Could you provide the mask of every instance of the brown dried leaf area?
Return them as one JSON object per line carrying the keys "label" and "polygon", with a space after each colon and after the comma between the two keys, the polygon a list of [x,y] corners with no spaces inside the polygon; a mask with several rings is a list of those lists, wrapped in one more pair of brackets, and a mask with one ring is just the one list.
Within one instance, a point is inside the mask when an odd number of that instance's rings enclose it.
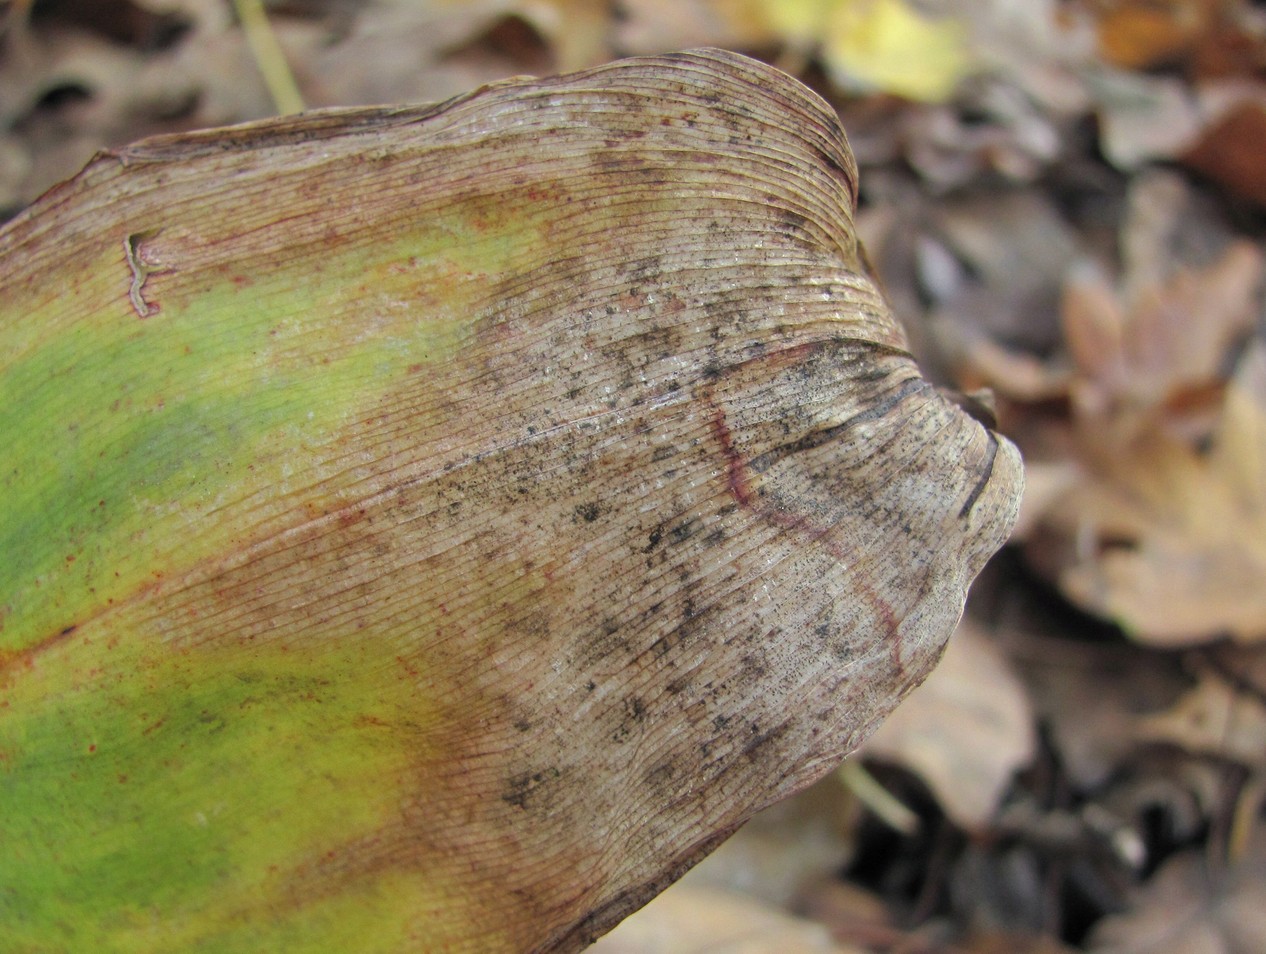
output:
{"label": "brown dried leaf area", "polygon": [[[301,0],[268,6],[272,25],[309,106],[434,102],[514,74],[546,75],[631,55],[710,45],[749,52],[809,82],[840,114],[859,167],[856,229],[903,329],[867,320],[878,300],[832,207],[786,215],[746,239],[675,208],[628,210],[653,249],[607,227],[574,233],[533,215],[540,201],[601,204],[639,175],[633,145],[603,140],[588,189],[571,182],[483,203],[485,225],[513,209],[585,261],[599,250],[618,260],[566,335],[545,340],[490,320],[477,333],[481,367],[421,365],[409,384],[454,392],[494,379],[515,435],[539,427],[549,439],[515,442],[472,481],[478,449],[460,398],[422,415],[445,492],[442,509],[410,490],[424,470],[398,442],[405,400],[360,415],[389,465],[324,482],[306,539],[323,542],[311,573],[400,564],[382,515],[356,520],[343,508],[363,476],[408,512],[443,511],[446,530],[478,541],[467,575],[487,587],[508,576],[537,609],[517,616],[507,602],[392,596],[393,619],[431,613],[442,638],[429,650],[379,661],[416,680],[424,658],[452,687],[438,702],[459,729],[467,717],[514,727],[487,743],[437,735],[391,821],[343,837],[353,856],[314,850],[296,867],[306,890],[338,882],[337,872],[398,874],[419,837],[454,878],[476,866],[496,885],[414,903],[419,925],[470,904],[489,934],[527,910],[559,925],[569,904],[592,910],[619,877],[654,885],[607,908],[606,921],[640,902],[697,854],[679,833],[789,792],[853,743],[838,720],[805,741],[783,711],[870,711],[879,692],[839,678],[851,627],[887,632],[921,600],[937,602],[937,581],[914,572],[902,597],[858,555],[895,546],[875,522],[936,469],[915,448],[944,412],[898,350],[907,346],[934,384],[974,395],[958,402],[1023,448],[1026,492],[1015,544],[987,569],[941,662],[840,772],[765,811],[596,949],[636,952],[1252,952],[1262,949],[1266,590],[1266,380],[1262,290],[1266,195],[1266,21],[1248,0],[827,0],[620,0],[616,2],[401,0],[368,4]],[[150,135],[260,118],[273,110],[249,46],[227,3],[113,1],[0,4],[0,205],[12,214],[100,150]],[[162,319],[182,257],[222,247],[218,238],[140,222],[112,241],[129,318]],[[253,565],[179,567],[185,610],[238,613],[245,632],[268,633],[273,612],[254,594],[283,587],[282,547]],[[599,364],[636,352],[598,387],[661,387],[644,405],[612,410],[574,379],[536,415],[523,369],[558,347]],[[670,217],[697,234],[708,272],[738,269],[739,286],[709,285],[710,313],[673,284]],[[895,485],[867,498],[861,525],[847,523],[859,476],[831,455],[861,453],[864,440],[898,449]],[[805,324],[734,325],[759,309],[806,314],[852,308],[870,345],[826,340]],[[425,288],[396,260],[374,273],[381,289],[433,303],[465,286],[469,262],[449,262]],[[593,626],[547,667],[513,637],[555,628],[591,594]],[[487,511],[533,501],[513,530],[476,536],[480,514],[446,509],[484,493],[485,482],[513,487]],[[444,790],[468,784],[434,746],[460,751],[487,785],[480,821]],[[869,672],[921,672],[933,650],[905,642],[855,663]],[[417,215],[438,216],[430,200],[406,211],[388,197],[351,217],[403,235]],[[494,676],[482,683],[447,640],[483,620]],[[750,639],[727,689],[703,676],[726,632]],[[531,495],[544,461],[563,438],[577,465],[547,497]],[[587,269],[578,265],[523,300],[526,315],[574,293]],[[521,712],[501,688],[507,673],[550,693],[548,711]],[[937,446],[975,475],[991,452],[964,432]],[[715,796],[663,805],[658,796],[703,770]],[[412,594],[435,568],[435,537],[415,526],[402,545],[427,554]],[[853,593],[847,613],[824,611],[813,595],[825,578]],[[427,824],[438,815],[486,833],[437,844]],[[703,193],[734,185],[698,156],[686,160]],[[664,508],[621,519],[617,495],[663,496]],[[824,737],[836,744],[830,759],[771,767],[770,752],[823,752]],[[612,329],[630,315],[655,317],[638,348]],[[693,749],[672,715],[689,695],[688,733],[706,728],[707,750]],[[388,584],[368,581],[329,606],[381,599]],[[512,289],[506,260],[480,278],[500,285],[469,312]],[[773,564],[790,580],[776,604],[758,584]],[[812,652],[786,642],[795,625],[821,632]],[[367,945],[367,931],[345,916],[344,950]],[[741,628],[732,600],[752,600],[760,623]],[[267,508],[255,512],[262,540],[282,527]],[[585,676],[569,690],[552,665],[578,666]],[[258,271],[225,263],[223,274],[259,284]],[[549,560],[561,536],[577,541],[570,558]],[[643,145],[683,148],[657,128]],[[812,185],[842,199],[838,174]],[[955,513],[963,512],[977,481],[966,478]],[[544,163],[554,148],[538,137],[530,151]],[[580,404],[584,427],[560,430]]]}

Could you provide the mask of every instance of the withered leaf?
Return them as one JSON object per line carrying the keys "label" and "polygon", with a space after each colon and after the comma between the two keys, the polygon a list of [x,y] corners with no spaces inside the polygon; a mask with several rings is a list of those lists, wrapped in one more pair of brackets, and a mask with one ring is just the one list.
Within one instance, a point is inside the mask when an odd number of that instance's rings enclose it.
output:
{"label": "withered leaf", "polygon": [[575,950],[652,896],[751,814],[828,772],[933,665],[961,610],[966,586],[1013,523],[1022,475],[1016,452],[920,378],[892,316],[862,266],[852,224],[857,173],[836,118],[818,98],[777,71],[731,54],[707,52],[634,60],[560,78],[508,81],[433,107],[332,111],[146,142],[100,158],[0,231],[0,430],[8,452],[0,479],[0,844],[0,922],[18,947],[94,950]]}
{"label": "withered leaf", "polygon": [[1181,440],[1153,432],[1103,451],[1080,483],[1052,506],[1045,520],[1050,534],[1072,543],[1062,556],[1051,560],[1050,540],[1035,540],[1035,558],[1051,567],[1064,591],[1083,606],[1123,625],[1136,639],[1156,645],[1185,645],[1227,636],[1254,643],[1266,638],[1266,594],[1260,582],[1266,577],[1266,348],[1257,342],[1246,352],[1227,391],[1210,449],[1205,454]]}
{"label": "withered leaf", "polygon": [[1189,421],[1220,389],[1228,355],[1251,331],[1258,307],[1258,292],[1262,271],[1262,255],[1252,243],[1241,241],[1232,243],[1218,260],[1202,270],[1179,269],[1163,280],[1142,285],[1125,301],[1098,276],[1074,273],[1066,287],[1063,308],[1065,336],[1075,367],[1070,396],[1078,413],[1101,442],[1127,444],[1142,432],[1164,430],[1176,433],[1197,430]]}

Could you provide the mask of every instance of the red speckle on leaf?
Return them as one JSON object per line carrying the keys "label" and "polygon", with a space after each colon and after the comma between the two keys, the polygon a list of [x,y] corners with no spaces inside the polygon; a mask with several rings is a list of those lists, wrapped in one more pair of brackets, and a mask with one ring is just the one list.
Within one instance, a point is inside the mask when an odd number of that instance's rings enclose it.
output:
{"label": "red speckle on leaf", "polygon": [[399,664],[410,677],[414,678],[418,677],[419,673],[417,669],[413,666],[402,656],[397,656],[396,659]]}

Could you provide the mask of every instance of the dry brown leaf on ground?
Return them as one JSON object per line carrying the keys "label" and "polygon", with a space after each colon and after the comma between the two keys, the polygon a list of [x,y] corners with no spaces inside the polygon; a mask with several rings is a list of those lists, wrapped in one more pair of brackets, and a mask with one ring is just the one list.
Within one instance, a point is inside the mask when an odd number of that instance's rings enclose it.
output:
{"label": "dry brown leaf on ground", "polygon": [[1262,183],[1260,155],[1266,140],[1266,85],[1257,79],[1218,79],[1192,84],[1170,75],[1146,75],[1102,69],[1087,73],[1087,86],[1093,97],[1104,155],[1122,171],[1136,172],[1157,161],[1179,162],[1209,178],[1235,197],[1266,206],[1266,188]]}
{"label": "dry brown leaf on ground", "polygon": [[[175,0],[167,4],[139,4],[130,0],[111,0],[95,4],[65,5],[11,27],[0,51],[0,131],[14,129],[0,156],[0,203],[12,209],[26,203],[52,184],[73,174],[95,151],[149,134],[260,119],[276,111],[260,75],[260,68],[226,0]],[[582,0],[384,0],[367,7],[289,4],[270,10],[270,23],[308,107],[441,101],[478,85],[520,73],[544,74],[596,64],[610,58],[611,10]]]}
{"label": "dry brown leaf on ground", "polygon": [[1185,165],[1207,176],[1227,189],[1232,195],[1247,199],[1261,206],[1266,206],[1266,186],[1262,174],[1262,157],[1266,144],[1266,85],[1257,84],[1216,84],[1201,93],[1207,109],[1212,115],[1197,138],[1180,158]]}
{"label": "dry brown leaf on ground", "polygon": [[[308,50],[295,50],[291,57],[301,89],[310,105],[324,106],[393,103],[439,102],[482,84],[516,74],[541,74],[556,71],[557,53],[532,22],[506,13],[507,4],[487,2],[464,5],[444,0],[395,0],[362,11],[325,44]],[[273,20],[284,41],[288,20],[279,16]]]}
{"label": "dry brown leaf on ground", "polygon": [[153,51],[145,51],[78,26],[41,24],[12,26],[0,47],[0,129],[9,134],[10,148],[23,150],[28,161],[11,166],[3,190],[23,205],[55,182],[74,173],[98,148],[161,129],[164,120],[186,111],[196,94],[196,84],[187,76],[167,75],[162,82],[154,82],[155,63],[163,60]]}
{"label": "dry brown leaf on ground", "polygon": [[616,29],[616,40],[619,48],[630,53],[652,53],[669,48],[708,45],[743,50],[768,49],[776,46],[778,42],[764,9],[766,0],[621,0],[620,7],[622,15]]}
{"label": "dry brown leaf on ground", "polygon": [[836,943],[824,926],[791,915],[780,909],[746,895],[718,888],[680,884],[671,888],[588,949],[593,954],[867,954],[863,949]]}
{"label": "dry brown leaf on ground", "polygon": [[1187,693],[1169,710],[1143,720],[1139,726],[1139,738],[1171,744],[1195,755],[1210,756],[1237,763],[1258,773],[1266,769],[1266,703],[1261,696],[1240,686],[1232,675],[1207,665],[1201,672],[1196,686]]}
{"label": "dry brown leaf on ground", "polygon": [[960,931],[944,919],[933,919],[912,927],[903,927],[898,924],[889,900],[846,881],[833,881],[819,884],[802,905],[803,912],[829,928],[833,937],[840,941],[859,945],[871,954],[1022,954],[1072,954],[1073,950],[1048,935],[1009,932],[975,925]]}
{"label": "dry brown leaf on ground", "polygon": [[1065,336],[1075,368],[1070,390],[1075,410],[1095,442],[1110,444],[1127,443],[1143,433],[1166,429],[1190,437],[1187,418],[1195,415],[1207,418],[1207,407],[1220,395],[1227,355],[1252,329],[1258,312],[1257,292],[1262,272],[1262,256],[1256,245],[1242,240],[1231,245],[1220,259],[1203,270],[1179,269],[1165,283],[1142,286],[1132,301],[1124,301],[1100,275],[1077,270],[1067,283],[1063,306]]}
{"label": "dry brown leaf on ground", "polygon": [[[50,5],[47,13],[11,26],[0,49],[0,123],[31,157],[21,178],[7,187],[22,205],[61,179],[71,175],[98,150],[152,134],[262,117],[273,111],[254,60],[232,18],[230,5],[212,0],[185,0],[160,7],[120,0],[90,4]],[[277,24],[288,51],[298,61],[326,41],[325,31],[312,21],[284,18]]]}
{"label": "dry brown leaf on ground", "polygon": [[1210,666],[1232,680],[1244,691],[1256,694],[1260,698],[1266,700],[1266,648],[1255,646],[1244,646],[1225,643],[1208,649],[1202,656]]}
{"label": "dry brown leaf on ground", "polygon": [[937,669],[903,703],[865,744],[860,754],[903,766],[923,778],[951,819],[967,830],[980,830],[988,824],[1013,773],[1031,759],[1036,745],[1032,711],[1024,688],[1011,669],[1005,657],[975,622],[963,621],[948,645]]}
{"label": "dry brown leaf on ground", "polygon": [[[934,219],[959,262],[1004,306],[1005,321],[974,318],[974,311],[951,300],[940,306],[936,315],[956,318],[941,335],[946,352],[957,358],[959,380],[969,386],[989,385],[1019,404],[1069,398],[1086,436],[1101,444],[1123,443],[1146,430],[1160,428],[1195,439],[1206,439],[1236,347],[1250,335],[1261,307],[1262,252],[1249,239],[1237,238],[1175,172],[1153,171],[1134,177],[1124,201],[1119,229],[1113,229],[1113,249],[1093,254],[1090,237],[1069,225],[1051,198],[1036,189],[973,200],[943,202]],[[1120,257],[1119,273],[1111,273],[1098,259]],[[1057,350],[1057,358],[1042,360],[1035,355]]]}
{"label": "dry brown leaf on ground", "polygon": [[1076,4],[1092,20],[1098,41],[1097,63],[1084,74],[1095,99],[1108,157],[1123,169],[1134,169],[1153,159],[1182,159],[1247,197],[1261,202],[1265,196],[1258,176],[1250,173],[1260,152],[1261,132],[1260,109],[1266,89],[1260,82],[1266,61],[1266,20],[1256,5],[1243,0],[1117,0]]}
{"label": "dry brown leaf on ground", "polygon": [[1229,635],[1246,642],[1266,639],[1266,422],[1266,346],[1259,342],[1246,352],[1226,393],[1222,414],[1207,454],[1161,434],[1147,434],[1128,445],[1105,448],[1086,473],[1086,480],[1053,506],[1029,548],[1037,564],[1053,574],[1062,590],[1082,606],[1120,624],[1137,640],[1158,645],[1187,645]]}
{"label": "dry brown leaf on ground", "polygon": [[1191,96],[1188,84],[1174,77],[1137,74],[1103,68],[1089,73],[1087,80],[1098,122],[1100,141],[1105,157],[1117,168],[1127,172],[1135,171],[1151,162],[1176,158],[1196,143],[1207,120]]}
{"label": "dry brown leaf on ground", "polygon": [[1229,867],[1212,866],[1199,852],[1187,852],[1170,859],[1138,892],[1129,911],[1103,920],[1092,934],[1088,948],[1094,954],[1260,954],[1266,933],[1266,841],[1260,826],[1243,859]]}
{"label": "dry brown leaf on ground", "polygon": [[[834,938],[844,943],[858,944],[868,951],[890,948],[903,949],[899,942],[911,940],[894,924],[894,913],[886,900],[877,894],[847,880],[832,879],[822,881],[814,885],[799,902],[797,910],[814,921],[826,925]],[[918,946],[909,945],[914,951]]]}
{"label": "dry brown leaf on ground", "polygon": [[1019,935],[1003,933],[986,932],[972,938],[968,942],[961,946],[962,954],[1072,954],[1076,950],[1047,935]]}
{"label": "dry brown leaf on ground", "polygon": [[1078,253],[1078,239],[1048,196],[1034,188],[970,193],[937,201],[925,196],[911,179],[886,169],[869,170],[864,191],[868,204],[857,225],[899,314],[923,318],[908,322],[914,349],[930,373],[967,391],[990,385],[1003,395],[1020,399],[1066,393],[1068,372],[1030,354],[1050,352],[1061,338],[1056,310],[1065,269]]}
{"label": "dry brown leaf on ground", "polygon": [[478,22],[483,30],[510,17],[519,18],[544,38],[552,53],[551,70],[569,71],[597,64],[612,57],[612,34],[616,20],[611,4],[586,0],[391,0],[392,5],[436,21]]}
{"label": "dry brown leaf on ground", "polygon": [[[1189,190],[1170,175],[1142,176],[1132,189],[1120,238],[1123,272],[1116,282],[1087,267],[1072,268],[1063,299],[1063,331],[1069,364],[1043,364],[987,341],[968,342],[963,352],[979,383],[994,385],[1009,401],[1003,418],[1022,439],[1035,493],[1027,504],[1022,526],[1032,562],[1079,605],[1120,623],[1143,640],[1171,644],[1191,643],[1230,633],[1247,640],[1266,634],[1264,478],[1261,381],[1259,345],[1242,355],[1237,382],[1227,384],[1227,368],[1252,332],[1261,306],[1262,253],[1253,242],[1226,239],[1222,226],[1204,221],[1193,207]],[[1069,415],[1050,399],[1068,396]]]}
{"label": "dry brown leaf on ground", "polygon": [[1222,76],[1253,72],[1266,64],[1260,13],[1246,0],[1169,0],[1159,3],[1154,0],[1114,0],[1108,3],[1083,1],[1079,5],[1095,14],[1100,53],[1106,61],[1130,70],[1179,69],[1189,76]]}
{"label": "dry brown leaf on ground", "polygon": [[895,126],[895,134],[900,136],[907,160],[933,191],[945,192],[991,175],[1009,182],[1032,182],[1059,157],[1064,141],[1059,121],[1016,85],[995,78],[981,79],[961,87],[952,102],[904,109]]}
{"label": "dry brown leaf on ground", "polygon": [[944,298],[935,294],[924,278],[920,283],[934,304],[932,321],[950,321],[960,339],[1008,342],[1045,352],[1058,337],[1058,326],[1054,319],[1061,283],[1068,267],[1079,253],[1079,236],[1071,229],[1050,197],[1037,189],[995,191],[941,202],[926,211],[930,223],[969,278],[958,295]]}
{"label": "dry brown leaf on ground", "polygon": [[1261,309],[1262,252],[1254,242],[1227,237],[1224,227],[1203,215],[1191,189],[1174,173],[1155,171],[1137,176],[1129,188],[1119,239],[1122,274],[1114,281],[1089,262],[1069,269],[1061,304],[1064,341],[1072,363],[1069,394],[1081,439],[1109,448],[1155,430],[1199,441],[1208,438],[1235,350],[1251,333]]}

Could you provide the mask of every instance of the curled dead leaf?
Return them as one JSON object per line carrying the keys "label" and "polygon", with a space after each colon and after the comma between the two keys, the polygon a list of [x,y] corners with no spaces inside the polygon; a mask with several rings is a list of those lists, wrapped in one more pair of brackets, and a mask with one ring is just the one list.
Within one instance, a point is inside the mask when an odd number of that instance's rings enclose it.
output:
{"label": "curled dead leaf", "polygon": [[920,378],[898,327],[863,266],[852,224],[857,173],[835,116],[813,93],[773,69],[728,53],[700,52],[618,63],[571,76],[500,83],[436,106],[330,111],[141,143],[97,160],[0,231],[0,430],[8,444],[0,511],[0,562],[0,840],[13,864],[0,866],[0,919],[20,945],[142,951],[208,946],[298,950],[576,950],[660,890],[758,809],[826,774],[932,668],[961,611],[967,585],[1013,524],[1022,477],[1017,452]]}

